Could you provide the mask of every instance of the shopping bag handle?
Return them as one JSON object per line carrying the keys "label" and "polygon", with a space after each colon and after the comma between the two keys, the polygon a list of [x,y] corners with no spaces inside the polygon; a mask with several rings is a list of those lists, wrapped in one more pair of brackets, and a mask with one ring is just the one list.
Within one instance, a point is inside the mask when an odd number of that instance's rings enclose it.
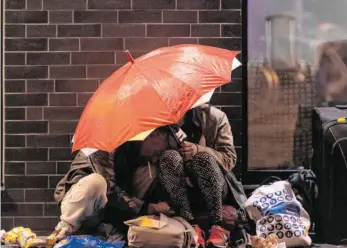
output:
{"label": "shopping bag handle", "polygon": [[278,177],[274,176],[271,176],[267,178],[260,184],[260,186],[267,185],[271,184],[277,181],[282,181],[282,179]]}

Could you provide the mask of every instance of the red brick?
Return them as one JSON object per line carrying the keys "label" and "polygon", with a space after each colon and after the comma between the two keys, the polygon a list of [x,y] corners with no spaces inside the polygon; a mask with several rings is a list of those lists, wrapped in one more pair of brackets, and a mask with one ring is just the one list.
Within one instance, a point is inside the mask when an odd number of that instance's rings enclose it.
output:
{"label": "red brick", "polygon": [[133,9],[171,9],[175,9],[175,0],[133,0],[133,6],[132,4]]}
{"label": "red brick", "polygon": [[50,11],[49,14],[49,22],[52,23],[72,23],[73,18],[72,14],[74,13],[71,11]]}
{"label": "red brick", "polygon": [[66,134],[62,135],[28,135],[27,138],[27,147],[41,147],[45,148],[50,147],[70,147],[71,142],[70,139],[70,135]]}
{"label": "red brick", "polygon": [[25,9],[25,0],[5,0],[5,9]]}
{"label": "red brick", "polygon": [[101,25],[99,24],[82,24],[78,25],[59,25],[58,28],[58,37],[100,37],[101,33]]}
{"label": "red brick", "polygon": [[234,106],[232,107],[222,107],[221,110],[229,117],[227,118],[236,119],[242,119],[242,107],[240,106]]}
{"label": "red brick", "polygon": [[60,210],[59,206],[56,204],[45,204],[44,207],[44,216],[60,216],[61,213]]}
{"label": "red brick", "polygon": [[42,4],[43,0],[26,0],[27,9],[30,10],[41,10],[42,8]]}
{"label": "red brick", "polygon": [[57,173],[60,174],[65,174],[69,171],[71,166],[71,162],[57,162]]}
{"label": "red brick", "polygon": [[161,23],[162,19],[162,13],[161,11],[153,10],[136,10],[132,11],[119,11],[119,23]]}
{"label": "red brick", "polygon": [[2,199],[1,197],[2,202],[23,202],[24,200],[24,190],[20,189],[7,189],[3,192]]}
{"label": "red brick", "polygon": [[93,94],[91,93],[79,93],[78,96],[78,106],[85,106],[88,102],[90,98],[91,98]]}
{"label": "red brick", "polygon": [[8,120],[24,120],[25,118],[25,108],[5,108],[5,119]]}
{"label": "red brick", "polygon": [[111,75],[114,71],[116,71],[119,67],[115,65],[88,65],[87,68],[87,78],[106,78]]}
{"label": "red brick", "polygon": [[230,92],[228,93],[236,92],[234,93],[238,92],[242,92],[242,80],[240,79],[233,79],[232,82],[229,83],[224,85],[221,87],[221,91],[226,93]]}
{"label": "red brick", "polygon": [[233,25],[222,25],[222,36],[227,37],[242,37],[242,29],[241,25],[237,24]]}
{"label": "red brick", "polygon": [[54,89],[54,81],[52,80],[27,80],[27,91],[28,93],[45,92],[52,92]]}
{"label": "red brick", "polygon": [[26,39],[5,39],[5,50],[8,51],[43,51],[47,50],[47,39],[41,38],[30,38]]}
{"label": "red brick", "polygon": [[[23,148],[19,149],[15,148],[6,148],[5,151],[5,157],[6,161],[43,161],[47,160],[47,149],[39,148]],[[21,187],[15,187],[14,183],[15,184],[24,185],[24,189],[29,187],[33,188],[37,188],[33,185],[30,186],[30,180],[25,180],[25,178],[19,178],[19,182],[16,183],[15,180],[12,180],[13,184],[13,186],[8,179],[6,182],[7,183],[7,187],[12,188],[23,188]],[[46,187],[47,184],[41,177],[42,181],[37,183],[43,186],[41,187]],[[35,177],[33,177],[34,181],[31,182],[35,182]],[[20,182],[22,180],[25,182]]]}
{"label": "red brick", "polygon": [[219,11],[200,11],[199,14],[199,22],[202,23],[241,23],[241,11],[236,11],[223,10]]}
{"label": "red brick", "polygon": [[123,39],[119,38],[83,38],[85,39],[81,39],[81,50],[86,51],[108,51],[123,50]]}
{"label": "red brick", "polygon": [[[25,147],[25,136],[23,135],[6,135],[5,138],[5,146],[8,147]],[[7,170],[6,172],[8,174],[9,174]]]}
{"label": "red brick", "polygon": [[11,37],[25,37],[25,25],[19,25],[15,24],[17,25],[5,25],[5,36],[6,38]]}
{"label": "red brick", "polygon": [[48,123],[44,121],[24,121],[26,122],[20,121],[22,122],[16,121],[9,121],[5,123],[5,132],[9,134],[17,134],[24,133],[22,134],[29,133],[47,133],[48,127]]}
{"label": "red brick", "polygon": [[25,81],[23,80],[5,80],[5,93],[14,93],[25,92]]}
{"label": "red brick", "polygon": [[[220,1],[218,0],[188,0],[190,1],[182,0],[177,0],[177,8],[180,9],[219,9],[220,3]],[[228,1],[232,1],[234,0],[230,0]]]}
{"label": "red brick", "polygon": [[21,174],[24,175],[25,173],[25,163],[23,162],[5,162],[5,171],[6,175],[13,175],[13,174],[17,175]]}
{"label": "red brick", "polygon": [[70,64],[70,54],[67,52],[53,52],[55,53],[49,52],[51,53],[28,53],[27,56],[27,64],[30,65],[59,65]]}
{"label": "red brick", "polygon": [[227,0],[222,0],[222,9],[241,9],[241,0],[231,0],[233,1]]}
{"label": "red brick", "polygon": [[227,106],[227,105],[240,106],[242,105],[242,94],[240,93],[214,93],[214,94],[211,99],[211,103],[212,105]]}
{"label": "red brick", "polygon": [[43,118],[43,108],[41,107],[30,107],[26,108],[26,119],[29,120],[42,120]]}
{"label": "red brick", "polygon": [[17,66],[13,67],[7,66],[5,68],[5,78],[8,79],[24,79],[43,78],[47,78],[48,72],[48,67],[46,66]]}
{"label": "red brick", "polygon": [[56,37],[57,32],[56,30],[56,26],[54,25],[27,25],[27,37]]}
{"label": "red brick", "polygon": [[125,49],[129,49],[131,52],[134,51],[150,51],[159,48],[168,46],[168,39],[166,38],[126,38],[125,41]]}
{"label": "red brick", "polygon": [[55,227],[59,221],[59,218],[57,217],[43,217],[45,218],[40,217],[34,218],[36,217],[30,217],[22,218],[24,217],[19,217],[14,219],[14,225],[17,226],[27,226],[31,228],[36,234],[38,232],[36,231],[49,230],[54,230]]}
{"label": "red brick", "polygon": [[1,206],[1,210],[2,216],[42,216],[43,214],[43,205],[41,204],[21,204],[15,203],[17,204],[11,203],[2,203]]}
{"label": "red brick", "polygon": [[64,10],[62,9],[71,10],[77,10],[86,9],[86,0],[75,0],[71,1],[67,0],[43,0],[43,9],[52,10]]}
{"label": "red brick", "polygon": [[89,0],[88,3],[88,8],[91,9],[130,9],[131,7],[131,0],[115,0],[117,1],[109,0]]}
{"label": "red brick", "polygon": [[147,36],[150,37],[185,37],[190,36],[190,26],[185,24],[181,25],[177,24],[156,24],[152,25],[147,25]]}
{"label": "red brick", "polygon": [[[116,52],[116,61],[118,65],[123,65],[129,62],[129,60],[126,54],[124,53],[126,52]],[[138,58],[143,55],[147,53],[145,52],[131,52],[131,56],[132,55],[134,59]]]}
{"label": "red brick", "polygon": [[171,46],[185,44],[198,44],[198,39],[196,38],[170,38],[169,41],[169,45]]}
{"label": "red brick", "polygon": [[78,51],[79,49],[79,39],[75,38],[76,39],[58,38],[60,39],[50,39],[49,42],[49,50],[52,51]]}
{"label": "red brick", "polygon": [[28,202],[53,202],[54,200],[54,190],[50,189],[26,189],[25,192],[25,201]]}
{"label": "red brick", "polygon": [[2,217],[0,221],[1,221],[1,229],[8,230],[10,230],[15,227],[14,224],[14,218],[10,217]]}
{"label": "red brick", "polygon": [[241,38],[200,38],[199,40],[199,44],[205,45],[218,47],[231,50],[240,51],[241,49],[242,42]]}
{"label": "red brick", "polygon": [[[71,148],[50,148],[49,151],[49,160],[52,161],[70,161],[74,159],[76,154],[72,153],[72,152]],[[50,177],[50,187],[56,187],[57,183],[61,178],[61,175],[59,180],[57,177],[53,184],[51,184],[51,178],[53,177]]]}
{"label": "red brick", "polygon": [[118,12],[116,11],[75,11],[74,14],[74,22],[77,23],[117,23],[118,21]]}
{"label": "red brick", "polygon": [[86,76],[86,70],[85,66],[51,66],[50,69],[50,77],[53,78],[59,79],[70,78],[85,78]]}
{"label": "red brick", "polygon": [[6,106],[42,106],[47,105],[48,100],[47,99],[47,95],[45,94],[8,94],[5,96],[5,100]]}
{"label": "red brick", "polygon": [[5,16],[5,22],[8,23],[47,23],[48,19],[48,12],[46,11],[6,11]]}
{"label": "red brick", "polygon": [[[27,162],[26,168],[26,172],[28,175],[32,175],[49,174],[56,174],[56,163],[54,162]],[[27,136],[30,137],[38,137],[36,136]]]}
{"label": "red brick", "polygon": [[5,64],[8,65],[24,65],[25,63],[25,53],[5,53]]}
{"label": "red brick", "polygon": [[47,107],[45,108],[44,109],[44,119],[47,120],[78,120],[83,110],[83,108],[79,107],[63,107],[65,108],[57,107]]}
{"label": "red brick", "polygon": [[62,93],[58,93],[56,94],[49,94],[49,105],[52,106],[76,106],[77,102],[77,98],[76,94],[70,93],[66,94]]}
{"label": "red brick", "polygon": [[71,52],[72,59],[71,57],[72,64],[114,64],[115,62],[115,56],[114,52],[73,52],[72,54]]}
{"label": "red brick", "polygon": [[93,92],[97,89],[98,85],[98,80],[84,79],[80,79],[82,80],[56,80],[55,89],[56,92]]}
{"label": "red brick", "polygon": [[163,22],[166,23],[196,23],[197,21],[197,11],[163,11]]}
{"label": "red brick", "polygon": [[146,28],[144,24],[104,24],[102,30],[102,36],[105,37],[144,37],[145,35]]}
{"label": "red brick", "polygon": [[211,25],[200,24],[196,25],[192,25],[191,28],[191,36],[194,37],[220,37],[220,25]]}
{"label": "red brick", "polygon": [[55,134],[68,133],[72,134],[74,133],[77,126],[77,121],[51,121],[50,124],[49,129],[49,133],[57,133]]}
{"label": "red brick", "polygon": [[9,188],[15,188],[19,189],[24,188],[47,188],[48,184],[48,177],[46,176],[20,176],[22,177],[14,176],[6,176],[6,186]]}
{"label": "red brick", "polygon": [[50,176],[49,179],[49,186],[47,187],[52,188],[56,188],[56,187],[59,182],[63,177],[62,175],[56,175],[54,176]]}

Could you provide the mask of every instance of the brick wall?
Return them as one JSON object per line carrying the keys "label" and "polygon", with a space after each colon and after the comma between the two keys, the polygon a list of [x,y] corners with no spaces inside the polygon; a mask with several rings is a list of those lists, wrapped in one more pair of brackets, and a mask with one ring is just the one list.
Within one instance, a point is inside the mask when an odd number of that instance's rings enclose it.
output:
{"label": "brick wall", "polygon": [[[129,49],[135,57],[159,47],[184,43],[197,43],[237,50],[241,49],[241,25],[240,0],[10,0],[6,0],[5,27],[5,119],[6,147],[5,152],[6,192],[2,199],[2,209],[1,228],[9,229],[13,226],[25,225],[37,231],[52,230],[58,220],[58,209],[53,201],[53,190],[59,180],[68,169],[73,156],[70,145],[71,137],[84,106],[99,84],[112,72],[128,61],[122,51]],[[228,114],[232,126],[239,155],[241,156],[241,72],[240,68],[233,74],[234,82],[219,89],[212,98],[212,103],[221,107]]]}

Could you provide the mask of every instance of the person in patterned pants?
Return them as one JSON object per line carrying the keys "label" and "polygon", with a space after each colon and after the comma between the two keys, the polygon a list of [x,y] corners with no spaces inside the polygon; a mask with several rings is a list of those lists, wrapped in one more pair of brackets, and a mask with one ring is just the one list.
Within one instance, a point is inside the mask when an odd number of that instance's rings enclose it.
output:
{"label": "person in patterned pants", "polygon": [[[209,212],[209,220],[211,227],[210,232],[210,236],[207,242],[207,247],[226,247],[229,235],[229,232],[222,228],[222,208],[223,202],[229,196],[228,187],[223,173],[231,170],[235,165],[236,155],[230,126],[225,114],[220,110],[210,106],[203,105],[188,112],[180,122],[176,128],[177,133],[185,133],[187,138],[179,145],[178,149],[167,150],[161,154],[159,162],[159,180],[168,194],[172,204],[178,214],[189,222],[194,224],[194,216],[192,208],[192,198],[190,193],[192,188],[195,195],[200,195],[206,205]],[[199,235],[199,247],[205,247],[205,242],[203,238],[201,229],[195,225],[195,229]]]}

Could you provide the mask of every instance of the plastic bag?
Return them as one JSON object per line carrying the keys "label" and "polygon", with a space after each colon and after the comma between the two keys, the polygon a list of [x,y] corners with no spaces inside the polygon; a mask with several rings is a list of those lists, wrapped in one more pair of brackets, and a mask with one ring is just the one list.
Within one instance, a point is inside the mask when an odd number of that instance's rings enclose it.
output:
{"label": "plastic bag", "polygon": [[90,236],[80,237],[70,236],[63,240],[53,248],[104,248],[123,248],[125,245],[125,241],[120,241],[115,243],[111,243],[105,242],[101,240],[98,238]]}
{"label": "plastic bag", "polygon": [[278,236],[279,243],[285,242],[287,247],[300,246],[310,246],[312,242],[308,234],[310,227],[310,217],[301,204],[296,198],[289,182],[285,181],[279,181],[269,185],[265,185],[260,187],[253,192],[251,196],[246,202],[246,209],[251,219],[253,219],[256,223],[256,228],[257,236],[266,239],[269,235],[274,234]]}

